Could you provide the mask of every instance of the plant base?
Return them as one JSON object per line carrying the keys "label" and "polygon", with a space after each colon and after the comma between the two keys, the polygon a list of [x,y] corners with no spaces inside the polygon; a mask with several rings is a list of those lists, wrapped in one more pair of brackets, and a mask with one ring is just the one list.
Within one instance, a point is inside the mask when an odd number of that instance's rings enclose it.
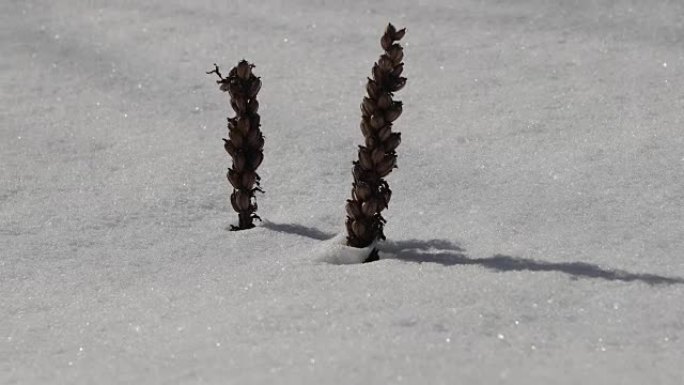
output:
{"label": "plant base", "polygon": [[254,223],[253,222],[253,217],[256,217],[255,216],[249,213],[244,214],[240,213],[239,216],[239,224],[238,226],[232,225],[230,227],[230,231],[237,231],[250,229],[255,227]]}
{"label": "plant base", "polygon": [[373,249],[369,255],[363,262],[364,263],[368,263],[372,262],[379,261],[379,252],[377,248],[373,248]]}

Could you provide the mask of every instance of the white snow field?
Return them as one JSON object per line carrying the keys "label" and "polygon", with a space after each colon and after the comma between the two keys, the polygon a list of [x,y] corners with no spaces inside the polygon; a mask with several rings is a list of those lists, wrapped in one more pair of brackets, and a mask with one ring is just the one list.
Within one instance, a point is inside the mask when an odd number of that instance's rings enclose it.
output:
{"label": "white snow field", "polygon": [[[680,1],[410,0],[375,2],[340,0],[302,1],[4,1],[0,2],[0,101],[0,384],[683,384],[684,378],[684,3]],[[379,39],[388,21],[409,31],[404,39],[407,87],[397,94],[405,111],[394,127],[403,134],[398,168],[387,178],[393,190],[380,262],[347,265],[355,256],[338,243],[351,184],[351,163],[363,138],[358,126],[365,79],[381,51]],[[230,187],[224,175],[231,162],[220,138],[227,136],[228,97],[206,73],[216,61],[225,73],[242,58],[254,62],[263,81],[260,110],[266,141],[258,212],[265,221],[250,231],[226,231],[238,219],[229,204]]]}

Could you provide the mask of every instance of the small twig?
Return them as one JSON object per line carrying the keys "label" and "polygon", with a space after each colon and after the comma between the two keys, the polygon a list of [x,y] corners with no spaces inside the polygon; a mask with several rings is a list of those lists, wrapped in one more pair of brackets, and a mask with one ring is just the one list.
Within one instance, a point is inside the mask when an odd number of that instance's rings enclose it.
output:
{"label": "small twig", "polygon": [[216,73],[218,77],[222,80],[224,80],[224,79],[220,72],[219,68],[216,63],[212,64],[214,65],[215,69],[211,71],[205,73],[208,75],[214,73]]}

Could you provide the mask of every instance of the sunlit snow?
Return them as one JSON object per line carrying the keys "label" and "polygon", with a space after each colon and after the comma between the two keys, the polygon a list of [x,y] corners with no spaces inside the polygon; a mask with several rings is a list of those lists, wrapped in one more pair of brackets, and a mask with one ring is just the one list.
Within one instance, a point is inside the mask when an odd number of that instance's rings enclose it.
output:
{"label": "sunlit snow", "polygon": [[[684,46],[683,1],[410,0],[384,1],[35,1],[0,3],[0,124],[0,384],[681,384],[684,374]],[[360,265],[366,252],[344,246],[344,205],[351,192],[351,163],[362,140],[359,123],[363,84],[380,52],[379,38],[388,22],[404,28],[406,88],[395,95],[405,106],[394,127],[402,133],[398,167],[387,179],[394,193],[385,214],[387,242],[379,242],[380,261]],[[264,82],[259,97],[265,144],[258,214],[265,220],[250,231],[227,231],[238,220],[229,203],[230,188],[225,174],[231,163],[220,138],[227,136],[228,97],[206,73],[217,63],[225,73],[245,57]]]}

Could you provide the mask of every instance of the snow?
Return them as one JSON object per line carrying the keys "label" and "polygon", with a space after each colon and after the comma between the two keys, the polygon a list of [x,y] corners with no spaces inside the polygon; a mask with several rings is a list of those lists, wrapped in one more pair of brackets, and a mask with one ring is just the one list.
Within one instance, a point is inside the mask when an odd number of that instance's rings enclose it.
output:
{"label": "snow", "polygon": [[[681,384],[684,373],[684,140],[682,133],[684,59],[683,3],[630,1],[380,1],[369,5],[348,1],[62,1],[7,1],[0,3],[0,100],[0,384],[172,383],[287,384],[494,384]],[[405,56],[408,85],[398,95],[406,108],[395,126],[402,134],[398,168],[388,178],[393,192],[379,262],[358,265],[359,253],[342,246],[344,203],[351,190],[351,162],[361,138],[358,122],[363,83],[379,53],[379,37],[388,20],[407,29]],[[245,57],[263,80],[260,109],[266,142],[258,213],[265,222],[248,232],[226,231],[238,219],[231,209],[225,172],[230,162],[222,146],[229,103],[207,72],[216,61],[225,71]]]}
{"label": "snow", "polygon": [[340,265],[345,264],[354,264],[363,263],[368,257],[375,246],[375,244],[364,248],[357,248],[346,246],[346,233],[340,233],[330,239],[323,241],[313,253],[312,260],[317,261]]}

